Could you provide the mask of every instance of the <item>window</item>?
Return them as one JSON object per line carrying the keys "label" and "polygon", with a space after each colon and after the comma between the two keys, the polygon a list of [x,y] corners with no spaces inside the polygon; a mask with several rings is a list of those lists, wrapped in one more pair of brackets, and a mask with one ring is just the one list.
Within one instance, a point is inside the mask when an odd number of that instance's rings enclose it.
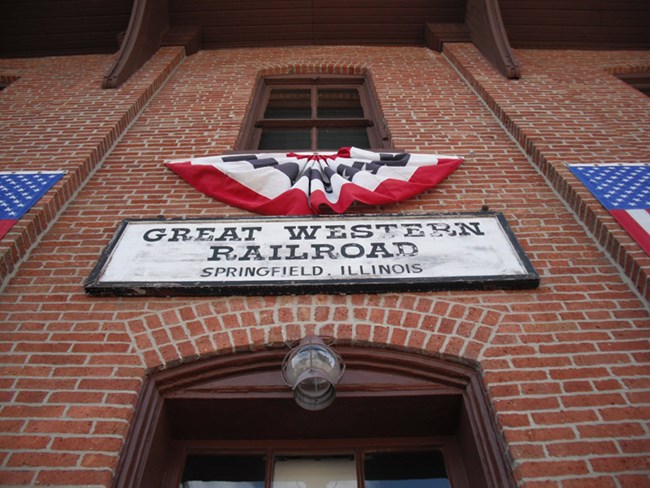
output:
{"label": "window", "polygon": [[283,150],[336,150],[341,147],[353,146],[369,149],[386,149],[391,147],[385,124],[377,103],[369,87],[370,81],[364,77],[329,76],[325,77],[268,77],[261,80],[256,88],[251,111],[245,125],[237,149],[266,151]]}
{"label": "window", "polygon": [[263,455],[192,455],[187,458],[184,469],[181,488],[265,488],[266,462]]}
{"label": "window", "polygon": [[[275,455],[267,457],[263,455],[190,455],[186,460],[181,483],[179,488],[263,488],[269,485],[273,488],[357,488],[362,478],[365,488],[451,488],[442,453],[436,450],[415,451],[381,452],[361,451],[356,455],[292,456]],[[267,480],[267,473],[271,473],[271,479]]]}

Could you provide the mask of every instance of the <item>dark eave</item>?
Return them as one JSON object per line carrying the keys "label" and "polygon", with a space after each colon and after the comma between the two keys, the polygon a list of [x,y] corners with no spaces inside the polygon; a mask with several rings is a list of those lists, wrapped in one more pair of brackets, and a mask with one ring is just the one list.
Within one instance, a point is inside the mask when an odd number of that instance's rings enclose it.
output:
{"label": "dark eave", "polygon": [[119,52],[116,62],[104,80],[104,87],[118,87],[162,45],[184,45],[188,54],[199,49],[306,44],[426,45],[439,51],[445,42],[472,42],[508,78],[519,77],[519,67],[511,48],[650,49],[650,2],[646,0],[277,0],[265,0],[22,0],[18,2],[3,2],[0,14],[0,57],[18,57]]}
{"label": "dark eave", "polygon": [[25,0],[15,1],[7,0],[0,3],[0,57],[26,57],[98,53],[114,53],[118,47],[118,33],[124,31],[129,22],[133,0]]}

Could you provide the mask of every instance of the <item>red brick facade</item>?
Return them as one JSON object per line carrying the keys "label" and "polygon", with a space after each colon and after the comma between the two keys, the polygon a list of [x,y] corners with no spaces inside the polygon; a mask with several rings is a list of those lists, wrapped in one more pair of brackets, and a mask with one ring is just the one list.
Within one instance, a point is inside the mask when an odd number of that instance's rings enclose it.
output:
{"label": "red brick facade", "polygon": [[[164,48],[118,90],[101,90],[101,79],[113,58],[106,56],[0,60],[0,77],[17,80],[0,93],[0,162],[3,169],[68,169],[67,175],[0,243],[0,274],[4,281],[0,303],[0,485],[110,485],[146,372],[216,355],[280,346],[311,333],[334,336],[341,343],[409,351],[478,366],[518,484],[527,488],[650,487],[650,316],[648,306],[650,260],[567,169],[565,163],[650,161],[650,99],[616,78],[613,73],[650,68],[650,52],[516,51],[522,66],[521,80],[505,80],[471,44],[453,44],[441,54],[417,47],[310,47],[202,51],[186,58],[181,48]],[[518,291],[466,291],[365,295],[320,295],[263,297],[89,298],[82,285],[122,218],[243,216],[244,212],[206,198],[163,167],[164,160],[216,154],[234,147],[258,76],[290,73],[349,73],[370,75],[396,147],[407,151],[474,154],[441,186],[407,202],[371,210],[382,213],[479,211],[483,205],[504,214],[541,277],[539,289]]]}

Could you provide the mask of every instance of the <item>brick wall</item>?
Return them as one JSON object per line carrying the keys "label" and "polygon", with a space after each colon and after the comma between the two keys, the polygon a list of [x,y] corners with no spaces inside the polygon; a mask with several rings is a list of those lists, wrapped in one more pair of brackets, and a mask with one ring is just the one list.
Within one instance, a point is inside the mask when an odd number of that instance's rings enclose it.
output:
{"label": "brick wall", "polygon": [[2,115],[2,133],[0,137],[0,162],[3,171],[24,170],[64,170],[68,172],[63,181],[38,202],[31,212],[20,221],[0,243],[0,282],[14,270],[15,265],[38,240],[42,232],[111,150],[160,85],[183,57],[181,48],[161,50],[139,74],[119,90],[105,91],[97,80],[111,65],[109,56],[87,56],[29,59],[0,59],[0,81],[5,79],[13,83],[1,93],[0,108]]}
{"label": "brick wall", "polygon": [[[69,175],[23,225],[11,232],[5,254],[17,256],[2,274],[8,276],[0,300],[0,484],[109,485],[145,371],[220,354],[280,345],[313,332],[332,335],[343,342],[407,350],[477,365],[480,369],[519,484],[528,487],[648,487],[650,395],[649,318],[644,281],[649,262],[563,167],[564,163],[650,159],[649,101],[608,73],[650,64],[649,52],[517,51],[523,67],[522,80],[509,82],[499,76],[469,43],[449,46],[443,56],[423,48],[321,47],[203,51],[185,59],[177,48],[164,48],[119,91],[102,91],[98,87],[110,56],[0,60],[0,74],[21,77],[0,94],[3,123],[0,158],[7,169],[69,169]],[[83,283],[121,219],[141,217],[197,217],[242,215],[246,212],[206,198],[163,167],[163,160],[215,154],[233,148],[258,75],[298,72],[363,73],[371,76],[396,147],[411,151],[474,154],[440,187],[408,201],[371,210],[386,213],[477,211],[484,205],[504,213],[543,281],[537,290],[385,294],[381,295],[182,298],[90,298],[83,293]],[[633,264],[621,270],[611,253],[623,253]],[[598,243],[600,228],[607,229],[609,254]],[[57,211],[58,217],[46,234],[39,233]],[[35,242],[27,259],[17,260]]]}
{"label": "brick wall", "polygon": [[506,84],[471,45],[449,45],[446,51],[450,59],[487,104],[554,188],[579,216],[581,220],[633,282],[647,300],[650,296],[650,258],[626,233],[583,186],[579,185],[565,165],[579,163],[625,162],[648,161],[650,149],[646,144],[649,125],[648,112],[648,97],[616,78],[613,74],[650,69],[646,58],[635,52],[616,52],[552,51],[544,52],[522,50],[518,52],[523,68],[522,78]]}

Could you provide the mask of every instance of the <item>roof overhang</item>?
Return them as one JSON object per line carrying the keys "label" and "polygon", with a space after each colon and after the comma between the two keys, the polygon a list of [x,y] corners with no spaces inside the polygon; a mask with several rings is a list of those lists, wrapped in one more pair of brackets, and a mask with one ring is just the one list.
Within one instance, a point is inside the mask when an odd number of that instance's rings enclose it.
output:
{"label": "roof overhang", "polygon": [[[129,24],[115,63],[105,77],[103,83],[103,88],[117,88],[151,57],[161,46],[183,45],[188,55],[201,48],[202,25],[185,25],[169,13],[168,0],[135,0]],[[424,30],[426,43],[430,48],[440,51],[445,42],[473,42],[488,60],[507,78],[518,78],[520,74],[519,65],[512,51],[499,9],[498,0],[465,0],[461,0],[460,8],[464,13],[464,22],[427,23]],[[325,43],[326,38],[311,33],[311,43]],[[448,20],[458,20],[458,11],[449,17],[442,17]],[[369,38],[374,43],[381,43],[381,37]],[[312,22],[312,30],[316,30]]]}

